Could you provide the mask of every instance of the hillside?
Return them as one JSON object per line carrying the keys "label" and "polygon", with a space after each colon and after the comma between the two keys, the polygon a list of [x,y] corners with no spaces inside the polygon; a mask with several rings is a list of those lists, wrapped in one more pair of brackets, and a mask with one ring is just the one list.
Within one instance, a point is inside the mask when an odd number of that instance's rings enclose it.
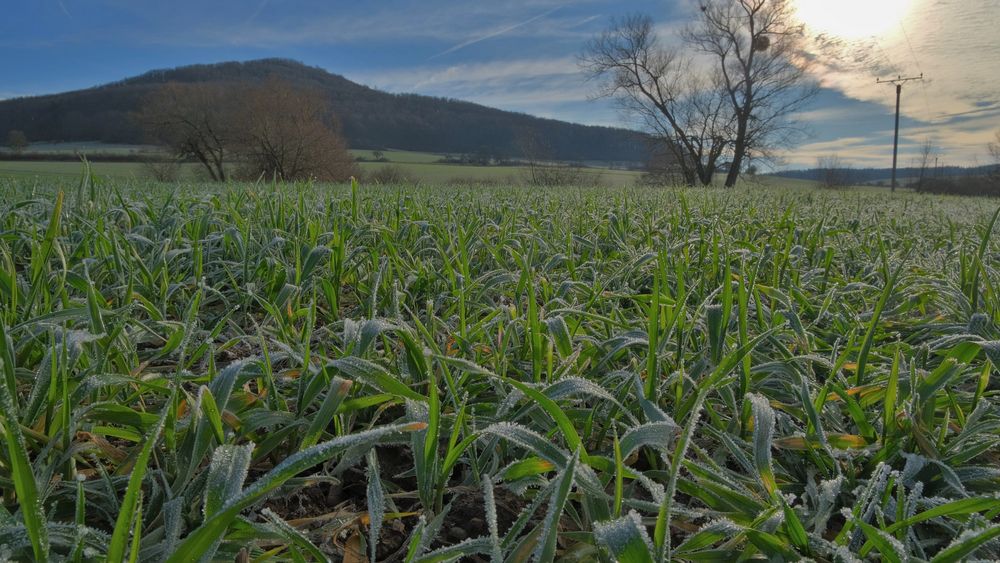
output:
{"label": "hillside", "polygon": [[645,161],[645,145],[640,134],[628,130],[574,124],[491,108],[468,102],[410,94],[391,94],[364,86],[322,69],[283,59],[264,59],[247,62],[228,62],[151,71],[136,77],[88,89],[57,94],[0,101],[0,136],[13,129],[23,130],[31,141],[97,141],[120,144],[136,144],[144,141],[142,133],[128,116],[140,106],[142,98],[166,82],[256,81],[276,75],[297,85],[321,89],[327,93],[351,147],[368,149],[391,148],[427,152],[460,153],[480,152],[503,157],[522,156],[521,146],[526,138],[533,137],[546,140],[549,152],[544,158],[584,161]]}

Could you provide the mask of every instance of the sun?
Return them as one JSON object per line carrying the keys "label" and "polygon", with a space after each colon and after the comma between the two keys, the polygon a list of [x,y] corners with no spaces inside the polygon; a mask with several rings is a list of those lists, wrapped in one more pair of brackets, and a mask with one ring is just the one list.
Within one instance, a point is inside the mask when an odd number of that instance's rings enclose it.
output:
{"label": "sun", "polygon": [[795,10],[797,18],[812,32],[828,34],[844,39],[853,40],[884,36],[897,30],[900,23],[912,6],[914,0],[795,0]]}

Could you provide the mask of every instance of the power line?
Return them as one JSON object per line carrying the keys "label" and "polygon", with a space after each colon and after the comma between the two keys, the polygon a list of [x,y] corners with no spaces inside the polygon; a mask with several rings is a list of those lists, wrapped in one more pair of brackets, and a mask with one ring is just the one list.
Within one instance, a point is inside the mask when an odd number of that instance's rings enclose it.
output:
{"label": "power line", "polygon": [[914,61],[917,66],[918,71],[923,72],[921,67],[919,61],[904,25],[900,20],[899,24],[901,31],[902,31],[910,53]]}
{"label": "power line", "polygon": [[894,69],[897,68],[894,62],[879,40],[878,36],[873,36],[872,38],[877,49],[881,52],[882,56],[889,66],[890,69]]}
{"label": "power line", "polygon": [[[924,72],[921,65],[912,43],[906,30],[902,20],[900,20],[899,25],[909,50],[911,56],[918,70],[922,76]],[[921,80],[921,88],[922,96],[929,121],[933,119],[932,113],[927,93],[926,83]]]}
{"label": "power line", "polygon": [[900,102],[902,87],[903,83],[910,81],[923,81],[923,73],[918,77],[905,77],[899,76],[895,79],[884,80],[882,79],[877,79],[876,84],[891,84],[895,86],[896,90],[896,100],[895,129],[893,149],[892,176],[891,191],[894,192],[896,187],[897,160],[898,152],[899,127],[900,111]]}

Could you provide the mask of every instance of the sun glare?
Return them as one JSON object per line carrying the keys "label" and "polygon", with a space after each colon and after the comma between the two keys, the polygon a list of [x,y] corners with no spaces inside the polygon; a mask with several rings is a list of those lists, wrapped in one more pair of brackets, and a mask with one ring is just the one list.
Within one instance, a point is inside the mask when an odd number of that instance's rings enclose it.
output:
{"label": "sun glare", "polygon": [[823,33],[850,40],[884,36],[895,31],[911,6],[913,0],[796,0],[796,13],[799,20],[815,33]]}

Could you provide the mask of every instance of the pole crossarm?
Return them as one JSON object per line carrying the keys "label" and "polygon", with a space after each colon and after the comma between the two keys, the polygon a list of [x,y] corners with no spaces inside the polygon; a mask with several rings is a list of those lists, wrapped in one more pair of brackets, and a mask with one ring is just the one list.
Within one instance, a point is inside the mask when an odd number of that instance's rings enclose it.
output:
{"label": "pole crossarm", "polygon": [[876,82],[878,84],[891,84],[896,85],[904,83],[909,81],[924,80],[923,72],[918,76],[910,77],[906,77],[898,76],[894,79],[877,79]]}

